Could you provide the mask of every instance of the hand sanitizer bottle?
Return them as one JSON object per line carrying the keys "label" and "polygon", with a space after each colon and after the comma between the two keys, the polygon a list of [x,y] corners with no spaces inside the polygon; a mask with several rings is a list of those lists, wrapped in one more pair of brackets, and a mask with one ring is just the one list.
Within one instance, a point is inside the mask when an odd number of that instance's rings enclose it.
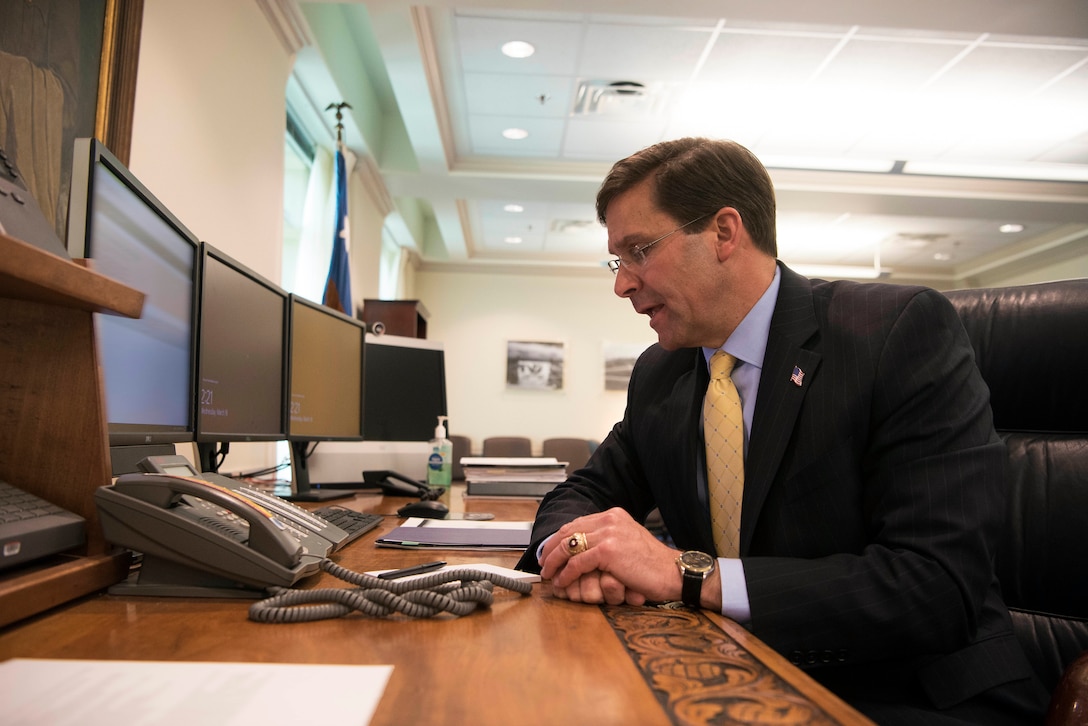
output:
{"label": "hand sanitizer bottle", "polygon": [[427,468],[427,482],[429,486],[450,487],[452,480],[452,442],[446,438],[446,428],[445,423],[449,419],[445,416],[438,416],[438,425],[435,430],[435,438],[430,441],[430,450]]}

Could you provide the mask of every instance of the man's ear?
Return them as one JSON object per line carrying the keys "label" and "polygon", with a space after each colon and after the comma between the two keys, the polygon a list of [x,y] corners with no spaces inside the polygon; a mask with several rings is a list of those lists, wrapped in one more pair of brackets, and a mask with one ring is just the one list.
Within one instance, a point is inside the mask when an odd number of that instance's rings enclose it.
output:
{"label": "man's ear", "polygon": [[716,250],[719,261],[724,261],[730,257],[736,249],[742,236],[745,232],[742,220],[738,211],[732,207],[724,207],[716,213],[713,223],[716,234]]}

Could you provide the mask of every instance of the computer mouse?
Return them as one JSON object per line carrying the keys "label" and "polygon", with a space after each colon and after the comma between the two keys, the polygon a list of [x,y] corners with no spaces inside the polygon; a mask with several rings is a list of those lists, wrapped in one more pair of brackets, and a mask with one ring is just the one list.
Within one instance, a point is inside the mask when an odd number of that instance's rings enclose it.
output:
{"label": "computer mouse", "polygon": [[447,505],[435,500],[420,500],[403,506],[396,511],[398,515],[404,517],[413,517],[434,518],[438,519],[445,518],[449,511]]}

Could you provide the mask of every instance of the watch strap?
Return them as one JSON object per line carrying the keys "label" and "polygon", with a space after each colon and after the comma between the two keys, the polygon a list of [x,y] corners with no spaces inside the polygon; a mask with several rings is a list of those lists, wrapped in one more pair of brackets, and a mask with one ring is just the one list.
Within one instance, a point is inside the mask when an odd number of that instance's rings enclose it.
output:
{"label": "watch strap", "polygon": [[699,609],[701,605],[701,595],[702,585],[705,578],[705,573],[699,573],[682,567],[682,595],[681,599],[684,605],[695,609]]}

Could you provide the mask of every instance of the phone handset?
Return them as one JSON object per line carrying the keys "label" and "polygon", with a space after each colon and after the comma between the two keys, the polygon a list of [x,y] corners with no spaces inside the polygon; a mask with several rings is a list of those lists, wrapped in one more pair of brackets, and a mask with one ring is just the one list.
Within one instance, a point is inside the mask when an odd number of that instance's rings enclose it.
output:
{"label": "phone handset", "polygon": [[329,522],[290,502],[220,474],[211,472],[197,473],[187,459],[181,455],[147,456],[136,464],[143,472],[186,476],[220,486],[240,494],[244,498],[272,511],[287,528],[302,544],[306,554],[324,557],[336,549],[348,539],[348,533]]}
{"label": "phone handset", "polygon": [[443,491],[439,489],[433,489],[426,484],[422,482],[395,471],[387,470],[367,470],[363,472],[364,484],[369,487],[379,487],[385,495],[398,496],[418,497],[422,499],[436,499]]}
{"label": "phone handset", "polygon": [[169,509],[180,505],[183,495],[189,495],[218,506],[248,523],[248,546],[256,552],[285,567],[296,567],[304,550],[301,543],[289,534],[284,524],[269,510],[234,491],[220,485],[191,477],[141,473],[123,475],[117,479],[113,487],[116,492],[154,505],[163,509]]}

